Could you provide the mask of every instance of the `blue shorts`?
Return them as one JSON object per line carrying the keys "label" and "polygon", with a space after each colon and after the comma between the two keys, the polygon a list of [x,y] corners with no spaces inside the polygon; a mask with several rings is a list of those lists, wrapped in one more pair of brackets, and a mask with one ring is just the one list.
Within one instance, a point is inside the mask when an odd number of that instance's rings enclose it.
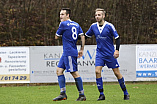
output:
{"label": "blue shorts", "polygon": [[67,72],[73,72],[78,71],[77,68],[77,57],[75,56],[65,56],[61,55],[63,56],[61,57],[59,62],[58,65],[59,68],[66,69]]}
{"label": "blue shorts", "polygon": [[113,68],[118,68],[119,66],[117,59],[113,57],[108,58],[104,58],[97,56],[96,57],[95,62],[95,66],[105,66],[105,65],[109,68],[115,69]]}

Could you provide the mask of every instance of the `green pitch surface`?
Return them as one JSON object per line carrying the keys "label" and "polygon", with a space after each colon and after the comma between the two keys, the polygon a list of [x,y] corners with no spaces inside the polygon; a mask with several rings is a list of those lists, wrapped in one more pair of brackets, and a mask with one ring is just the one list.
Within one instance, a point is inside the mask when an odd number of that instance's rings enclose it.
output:
{"label": "green pitch surface", "polygon": [[50,86],[32,86],[26,87],[28,86],[18,87],[0,87],[0,104],[157,104],[157,83],[139,83],[135,84],[129,83],[128,84],[126,83],[127,88],[130,95],[130,100],[125,101],[124,99],[123,101],[123,93],[120,88],[118,83],[115,84],[104,84],[105,93],[106,99],[105,101],[96,101],[99,95],[99,93],[95,84],[91,85],[84,85],[85,94],[87,99],[86,101],[74,101],[77,99],[78,95],[78,93],[75,85],[66,85],[68,99],[63,101],[52,101],[52,99],[59,95],[60,90],[58,85]]}

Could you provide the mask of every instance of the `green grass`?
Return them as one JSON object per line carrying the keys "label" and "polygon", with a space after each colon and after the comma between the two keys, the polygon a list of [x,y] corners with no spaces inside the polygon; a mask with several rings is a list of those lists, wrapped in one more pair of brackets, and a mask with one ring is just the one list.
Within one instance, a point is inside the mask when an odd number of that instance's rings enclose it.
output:
{"label": "green grass", "polygon": [[127,85],[126,83],[127,89],[131,97],[130,100],[124,101],[123,98],[123,93],[120,88],[118,84],[104,84],[105,93],[106,99],[105,101],[96,101],[99,95],[99,93],[95,84],[91,85],[89,85],[85,84],[84,87],[85,93],[87,100],[82,102],[80,102],[74,101],[77,99],[78,95],[78,93],[75,85],[66,85],[68,99],[63,101],[52,101],[53,98],[59,95],[59,92],[60,90],[58,85],[48,86],[32,86],[26,87],[28,86],[16,87],[0,87],[0,104],[157,104],[157,84],[155,83],[137,83],[139,84],[128,83]]}

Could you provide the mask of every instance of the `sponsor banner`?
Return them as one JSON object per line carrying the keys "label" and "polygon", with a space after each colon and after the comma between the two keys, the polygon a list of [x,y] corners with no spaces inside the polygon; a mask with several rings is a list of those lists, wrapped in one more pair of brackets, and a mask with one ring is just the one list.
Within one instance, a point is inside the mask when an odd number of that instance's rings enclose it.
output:
{"label": "sponsor banner", "polygon": [[31,71],[30,75],[31,79],[31,83],[45,83],[58,82],[58,79],[56,74],[56,70],[59,60],[62,55],[62,46],[31,46],[30,49],[30,53]]}
{"label": "sponsor banner", "polygon": [[8,75],[0,75],[0,80],[6,82],[8,82],[13,81],[11,82],[15,81],[17,82],[20,81],[30,81],[29,74],[12,74]]}
{"label": "sponsor banner", "polygon": [[157,77],[157,70],[155,71],[136,71],[136,77]]}
{"label": "sponsor banner", "polygon": [[155,77],[157,77],[157,45],[137,45],[136,48],[136,57],[137,55],[136,60],[136,75],[137,79],[139,77],[149,77],[147,78],[152,77],[150,78]]}
{"label": "sponsor banner", "polygon": [[29,47],[1,47],[0,52],[0,83],[28,83],[30,82],[29,73],[30,75],[29,64]]}
{"label": "sponsor banner", "polygon": [[[31,79],[31,83],[45,83],[58,82],[58,79],[56,74],[56,70],[59,60],[62,55],[62,46],[46,46],[48,47],[32,46],[34,47],[30,47],[30,53],[31,71],[30,75]],[[86,45],[85,47],[83,56],[77,60],[79,73],[83,80],[83,82],[94,82],[96,81],[95,72],[95,61],[96,49],[96,45]],[[135,55],[136,55],[135,51],[136,47],[134,46],[122,45],[120,51],[120,56],[118,59],[120,66],[120,71],[121,73],[124,77],[126,81],[135,81],[136,79],[136,74]],[[114,74],[112,70],[113,69],[109,69],[105,66],[102,70],[102,75],[103,81],[117,81],[117,79]],[[70,73],[65,71],[64,73],[66,78],[66,82],[74,82],[74,79]],[[81,46],[78,46],[78,52]],[[130,55],[128,55],[128,50],[130,53]]]}

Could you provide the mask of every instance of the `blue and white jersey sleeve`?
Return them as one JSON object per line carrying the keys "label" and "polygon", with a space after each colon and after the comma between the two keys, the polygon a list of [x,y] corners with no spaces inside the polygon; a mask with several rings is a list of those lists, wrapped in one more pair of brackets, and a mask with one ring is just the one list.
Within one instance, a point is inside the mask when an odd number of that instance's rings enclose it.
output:
{"label": "blue and white jersey sleeve", "polygon": [[60,22],[59,28],[58,29],[56,33],[56,36],[62,36],[64,31],[64,27],[63,29],[64,25],[63,22]]}
{"label": "blue and white jersey sleeve", "polygon": [[85,34],[87,37],[91,37],[94,33],[92,27],[93,29],[93,24],[92,24],[89,29]]}
{"label": "blue and white jersey sleeve", "polygon": [[78,35],[82,35],[83,33],[83,31],[81,27],[79,25],[79,28]]}
{"label": "blue and white jersey sleeve", "polygon": [[116,40],[119,36],[113,24],[109,23],[110,27],[110,31],[112,35],[113,35]]}

